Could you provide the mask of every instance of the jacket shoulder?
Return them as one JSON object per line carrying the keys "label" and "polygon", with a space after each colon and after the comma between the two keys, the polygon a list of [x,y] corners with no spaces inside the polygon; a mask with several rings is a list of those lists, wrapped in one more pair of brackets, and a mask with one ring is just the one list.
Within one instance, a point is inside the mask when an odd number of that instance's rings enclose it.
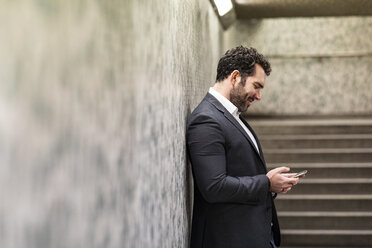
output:
{"label": "jacket shoulder", "polygon": [[193,111],[188,119],[188,125],[189,125],[194,122],[199,120],[213,120],[217,121],[219,115],[220,117],[221,113],[223,115],[214,105],[205,98],[204,98],[197,107]]}

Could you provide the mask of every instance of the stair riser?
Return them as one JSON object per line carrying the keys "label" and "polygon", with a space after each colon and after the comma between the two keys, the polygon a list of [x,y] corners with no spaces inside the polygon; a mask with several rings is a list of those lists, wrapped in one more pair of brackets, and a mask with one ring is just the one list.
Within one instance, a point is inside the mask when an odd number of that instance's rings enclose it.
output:
{"label": "stair riser", "polygon": [[[291,171],[296,172],[303,171],[301,170],[307,169],[308,171],[308,175],[307,173],[306,178],[372,178],[372,168],[311,168],[309,165],[309,168],[299,167],[294,166],[296,165],[288,165],[291,169]],[[269,166],[269,170],[274,168],[271,166]]]}
{"label": "stair riser", "polygon": [[372,184],[366,183],[361,184],[357,183],[338,183],[326,184],[301,183],[300,181],[300,183],[293,187],[291,191],[287,194],[315,194],[313,193],[320,194],[370,194],[372,191]]}
{"label": "stair riser", "polygon": [[331,229],[338,230],[365,230],[372,229],[372,217],[307,217],[301,216],[297,217],[287,217],[279,216],[280,227],[283,229],[311,229],[315,230],[317,229],[324,230],[322,229],[331,230]]}
{"label": "stair riser", "polygon": [[362,153],[364,152],[356,153],[318,153],[314,154],[310,153],[269,153],[265,152],[265,159],[267,163],[307,163],[314,162],[312,163],[323,162],[372,162],[372,153]]}
{"label": "stair riser", "polygon": [[330,200],[324,199],[320,200],[294,199],[296,200],[288,199],[280,199],[280,195],[275,201],[276,209],[279,211],[371,211],[372,207],[372,200],[369,199],[365,200]]}
{"label": "stair riser", "polygon": [[338,246],[340,245],[334,246],[316,246],[318,247],[313,246],[309,246],[305,245],[307,246],[280,246],[280,248],[371,248],[371,246],[370,245],[364,246]]}
{"label": "stair riser", "polygon": [[324,126],[320,125],[298,126],[260,126],[252,125],[254,130],[258,136],[263,135],[269,134],[273,135],[282,134],[372,134],[372,125],[370,126],[367,125],[357,126],[344,125],[340,126]]}
{"label": "stair riser", "polygon": [[283,149],[298,148],[372,148],[372,139],[367,139],[363,140],[359,139],[354,140],[341,140],[343,139],[337,140],[301,140],[303,139],[295,140],[277,140],[273,139],[273,140],[266,139],[264,140],[260,139],[260,142],[264,150],[267,149],[278,149],[285,148]]}
{"label": "stair riser", "polygon": [[337,246],[347,247],[348,245],[353,246],[359,246],[372,247],[372,236],[364,235],[290,235],[282,234],[282,242],[283,246],[289,245],[292,246],[317,246],[321,247],[328,246],[334,246],[339,247]]}

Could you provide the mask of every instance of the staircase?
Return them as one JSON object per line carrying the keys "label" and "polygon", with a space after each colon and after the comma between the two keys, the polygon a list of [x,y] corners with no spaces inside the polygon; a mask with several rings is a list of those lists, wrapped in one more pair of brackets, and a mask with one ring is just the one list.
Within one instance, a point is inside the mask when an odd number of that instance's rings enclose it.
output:
{"label": "staircase", "polygon": [[298,172],[305,169],[309,172],[303,180],[288,193],[279,195],[275,200],[281,227],[283,248],[313,248],[317,247],[326,248],[363,248],[372,247],[372,117],[314,118],[296,118],[278,119],[270,118],[253,120],[248,115],[247,120],[256,132],[263,148],[265,159],[269,168],[284,166],[290,167],[292,172]]}

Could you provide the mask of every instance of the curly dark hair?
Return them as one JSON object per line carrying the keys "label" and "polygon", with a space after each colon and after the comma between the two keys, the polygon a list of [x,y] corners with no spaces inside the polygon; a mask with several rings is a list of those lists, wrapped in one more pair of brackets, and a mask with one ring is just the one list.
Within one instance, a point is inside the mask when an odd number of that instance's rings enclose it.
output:
{"label": "curly dark hair", "polygon": [[238,70],[242,76],[242,82],[245,82],[246,77],[254,75],[255,71],[255,64],[259,64],[264,70],[266,75],[269,76],[271,71],[271,67],[269,62],[267,60],[262,54],[258,53],[256,49],[251,47],[252,48],[247,48],[240,45],[227,51],[224,56],[220,58],[217,68],[217,73],[216,82],[222,81],[228,77],[234,70]]}

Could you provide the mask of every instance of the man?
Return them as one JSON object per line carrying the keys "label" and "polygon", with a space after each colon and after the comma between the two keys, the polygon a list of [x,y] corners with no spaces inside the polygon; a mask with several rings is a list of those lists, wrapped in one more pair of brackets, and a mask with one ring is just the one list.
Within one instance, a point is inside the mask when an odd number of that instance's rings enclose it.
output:
{"label": "man", "polygon": [[290,178],[295,174],[285,173],[290,169],[286,167],[280,167],[267,172],[265,162],[260,144],[254,132],[245,120],[239,116],[240,112],[245,112],[254,101],[261,99],[261,91],[264,87],[266,76],[270,74],[271,70],[269,62],[253,48],[239,46],[226,52],[218,63],[216,83],[191,115],[187,125],[187,146],[195,183],[193,217],[191,239],[191,248],[268,248],[280,245],[280,232],[273,197],[277,193],[285,193],[298,183],[298,178]]}

